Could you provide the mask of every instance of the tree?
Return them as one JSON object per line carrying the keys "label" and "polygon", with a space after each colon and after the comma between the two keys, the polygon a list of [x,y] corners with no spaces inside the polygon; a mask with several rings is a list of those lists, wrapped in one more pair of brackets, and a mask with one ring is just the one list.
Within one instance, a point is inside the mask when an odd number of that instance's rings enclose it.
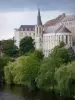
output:
{"label": "tree", "polygon": [[58,90],[61,96],[68,97],[74,97],[75,93],[75,61],[72,61],[74,62],[67,64],[69,65],[64,65],[56,70],[55,73],[55,79],[57,83],[56,88],[56,90]]}
{"label": "tree", "polygon": [[43,56],[44,58],[43,52],[39,50],[35,50],[33,53],[38,59],[39,60],[43,60]]}
{"label": "tree", "polygon": [[36,77],[37,86],[38,88],[47,90],[52,89],[54,89],[55,83],[54,76],[55,70],[55,66],[56,68],[55,64],[51,59],[47,58],[45,59],[44,59],[40,66],[39,72],[37,78]]}
{"label": "tree", "polygon": [[24,83],[24,79],[23,81],[24,77],[24,70],[26,61],[26,57],[24,56],[17,58],[17,60],[13,62],[9,62],[7,65],[7,66],[4,67],[4,71],[5,81],[7,84],[19,84],[23,85]]}
{"label": "tree", "polygon": [[69,57],[70,59],[68,52],[68,50],[64,48],[61,48],[64,46],[61,45],[59,45],[55,47],[52,52],[48,58],[44,59],[40,66],[40,68],[38,76],[36,80],[37,80],[37,85],[39,88],[50,89],[50,88],[54,89],[56,84],[54,77],[55,73],[55,71],[56,69],[61,67],[62,64],[66,64],[70,61]]}
{"label": "tree", "polygon": [[30,37],[27,36],[21,40],[20,43],[19,48],[20,46],[20,54],[23,55],[31,51],[34,51],[35,49],[34,44],[34,40]]}
{"label": "tree", "polygon": [[0,57],[0,81],[4,81],[4,68],[7,64],[9,61],[14,61],[9,57]]}
{"label": "tree", "polygon": [[[52,53],[50,54],[50,58],[56,60],[58,64],[59,63],[61,65],[61,64],[66,63],[66,64],[71,61],[70,60],[69,50],[64,48],[63,46],[65,45],[62,46],[63,42],[61,43],[53,49]],[[60,66],[59,66],[59,67],[60,67]]]}
{"label": "tree", "polygon": [[15,57],[18,56],[18,47],[14,44],[14,40],[8,39],[10,40],[3,40],[1,43],[1,49],[4,54],[11,57]]}
{"label": "tree", "polygon": [[59,45],[60,48],[64,47],[65,45],[64,41],[61,41]]}
{"label": "tree", "polygon": [[[8,63],[8,65],[4,68],[5,78],[7,84],[12,84],[12,83],[16,84],[27,85],[29,88],[37,86],[36,85],[36,81],[35,80],[38,74],[39,67],[42,59],[41,56],[39,59],[39,55],[38,57],[39,53],[35,53],[37,54],[34,53],[39,51],[34,51],[36,52],[31,53],[27,56],[22,56],[18,58],[15,62],[12,62]],[[42,55],[41,52],[40,54]]]}

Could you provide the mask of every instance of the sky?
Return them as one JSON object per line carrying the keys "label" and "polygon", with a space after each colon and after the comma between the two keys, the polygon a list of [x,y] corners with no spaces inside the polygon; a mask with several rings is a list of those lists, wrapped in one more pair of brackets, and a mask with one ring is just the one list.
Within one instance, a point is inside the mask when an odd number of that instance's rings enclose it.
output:
{"label": "sky", "polygon": [[41,15],[43,24],[47,21],[54,18],[63,13],[70,14],[74,14],[75,12],[75,0],[0,0],[0,40],[4,39],[8,39],[13,37],[14,35],[14,30],[15,28],[19,28],[21,24],[22,25],[35,25],[37,22],[36,23],[37,19],[37,12],[38,4],[41,10]]}

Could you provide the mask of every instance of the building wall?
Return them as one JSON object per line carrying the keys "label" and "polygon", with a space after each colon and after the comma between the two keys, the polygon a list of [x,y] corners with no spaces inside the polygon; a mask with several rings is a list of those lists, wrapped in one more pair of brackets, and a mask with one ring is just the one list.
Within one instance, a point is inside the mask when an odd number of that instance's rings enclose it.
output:
{"label": "building wall", "polygon": [[42,42],[43,38],[43,26],[39,25],[41,26],[35,26],[35,47],[38,51],[40,49],[41,51],[42,47],[42,44],[43,40]]}
{"label": "building wall", "polygon": [[33,38],[31,39],[35,39],[35,31],[23,31],[15,30],[15,36],[14,37],[16,41],[16,45],[19,47],[20,40],[27,36],[29,36]]}
{"label": "building wall", "polygon": [[54,47],[60,43],[60,41],[64,41],[65,44],[69,46],[72,46],[72,34],[70,33],[48,33],[46,34],[47,33],[43,34],[43,52],[46,57],[48,57],[48,56],[51,52]]}
{"label": "building wall", "polygon": [[[66,16],[59,22],[55,25],[54,26],[50,26],[45,28],[45,26],[43,29],[43,26],[35,26],[35,29],[33,31],[29,30],[28,31],[26,30],[22,31],[24,30],[15,29],[15,36],[14,37],[16,41],[16,44],[19,48],[19,44],[20,40],[26,36],[30,36],[34,39],[35,43],[35,44],[36,49],[42,49],[45,56],[47,57],[51,51],[55,46],[59,44],[59,42],[63,40],[65,43],[66,44],[70,46],[71,46],[74,41],[75,44],[75,15],[70,15],[72,16]],[[59,26],[62,25],[62,24],[69,29],[72,33],[57,33],[55,34],[54,30],[58,29]],[[67,37],[67,42],[66,39],[66,35]]]}
{"label": "building wall", "polygon": [[72,33],[73,42],[75,42],[75,15],[67,15],[60,23],[66,26]]}

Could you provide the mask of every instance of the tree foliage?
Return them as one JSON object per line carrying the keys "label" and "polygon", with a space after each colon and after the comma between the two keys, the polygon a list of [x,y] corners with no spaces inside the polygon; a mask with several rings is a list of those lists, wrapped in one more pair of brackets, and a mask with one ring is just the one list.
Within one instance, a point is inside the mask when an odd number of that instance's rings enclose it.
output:
{"label": "tree foliage", "polygon": [[[20,47],[20,50],[24,50],[24,51],[20,53],[25,54],[25,56],[22,56],[17,59],[13,62],[9,62],[4,68],[4,72],[6,83],[10,84],[14,83],[12,84],[19,84],[24,85],[30,88],[32,87],[36,87],[36,86],[41,89],[41,88],[44,89],[48,90],[49,89],[55,90],[56,92],[60,93],[61,96],[65,96],[65,97],[69,96],[74,97],[75,93],[75,61],[72,61],[71,63],[71,59],[74,53],[72,49],[71,48],[65,49],[64,46],[65,44],[62,42],[57,46],[54,48],[52,52],[48,58],[44,58],[44,56],[42,52],[43,51],[39,51],[37,50],[33,52],[30,51],[34,50],[34,44],[32,39],[30,39],[30,37],[27,37],[23,39],[21,43],[22,43],[23,48],[21,49]],[[32,40],[32,43],[28,42],[28,38],[30,41]],[[29,45],[31,44],[32,46]],[[28,47],[27,45],[28,43]],[[21,47],[21,44],[20,45]]]}
{"label": "tree foliage", "polygon": [[6,55],[11,57],[15,57],[18,56],[18,49],[16,45],[14,44],[14,40],[8,39],[10,40],[5,40],[1,41],[1,47],[0,45],[1,52],[2,52]]}
{"label": "tree foliage", "polygon": [[55,78],[57,83],[57,88],[55,88],[59,91],[60,95],[63,95],[64,97],[68,96],[66,97],[71,97],[69,96],[74,97],[75,93],[75,61],[73,61],[73,62],[69,64],[64,66],[64,65],[56,70],[55,74]]}
{"label": "tree foliage", "polygon": [[23,55],[31,51],[34,51],[35,50],[34,45],[34,40],[30,37],[27,36],[21,40],[20,43],[19,48],[20,46],[20,54]]}
{"label": "tree foliage", "polygon": [[54,77],[55,73],[55,71],[56,69],[61,67],[62,64],[66,64],[70,61],[69,52],[68,54],[68,49],[63,48],[64,44],[63,41],[62,43],[55,47],[49,57],[43,60],[42,64],[41,62],[39,73],[37,79],[37,84],[39,88],[47,88],[45,89],[49,88],[47,89],[51,88],[55,89],[54,88],[56,84]]}
{"label": "tree foliage", "polygon": [[9,61],[14,61],[9,57],[5,57],[7,56],[3,57],[0,57],[0,81],[4,81],[4,68],[7,64]]}
{"label": "tree foliage", "polygon": [[35,80],[38,74],[38,72],[41,61],[43,58],[40,56],[40,59],[39,56],[40,55],[42,55],[41,53],[39,54],[39,51],[34,51],[36,52],[31,53],[27,56],[23,56],[19,57],[16,61],[11,63],[12,62],[8,63],[8,64],[5,68],[4,70],[6,83],[10,84],[14,83],[15,84],[28,85],[26,86],[30,87],[35,84]]}
{"label": "tree foliage", "polygon": [[38,88],[46,89],[50,89],[51,87],[54,88],[54,82],[55,84],[54,76],[55,68],[55,64],[51,59],[47,58],[46,59],[45,58],[41,64],[38,75],[37,80],[36,78]]}
{"label": "tree foliage", "polygon": [[[69,51],[68,49],[62,48],[62,46],[60,46],[60,43],[59,45],[55,47],[50,55],[50,57],[54,60],[56,60],[59,64],[60,62],[60,65],[64,63],[66,63],[70,62],[70,58]],[[59,67],[60,67],[60,66],[59,65]]]}

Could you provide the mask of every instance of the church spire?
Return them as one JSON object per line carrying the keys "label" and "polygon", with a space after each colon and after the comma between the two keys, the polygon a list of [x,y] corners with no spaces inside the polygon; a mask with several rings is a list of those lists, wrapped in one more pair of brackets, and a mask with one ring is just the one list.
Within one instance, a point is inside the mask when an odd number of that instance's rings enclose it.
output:
{"label": "church spire", "polygon": [[37,19],[37,23],[38,27],[40,25],[42,25],[41,17],[40,12],[39,6],[38,8],[38,14]]}

